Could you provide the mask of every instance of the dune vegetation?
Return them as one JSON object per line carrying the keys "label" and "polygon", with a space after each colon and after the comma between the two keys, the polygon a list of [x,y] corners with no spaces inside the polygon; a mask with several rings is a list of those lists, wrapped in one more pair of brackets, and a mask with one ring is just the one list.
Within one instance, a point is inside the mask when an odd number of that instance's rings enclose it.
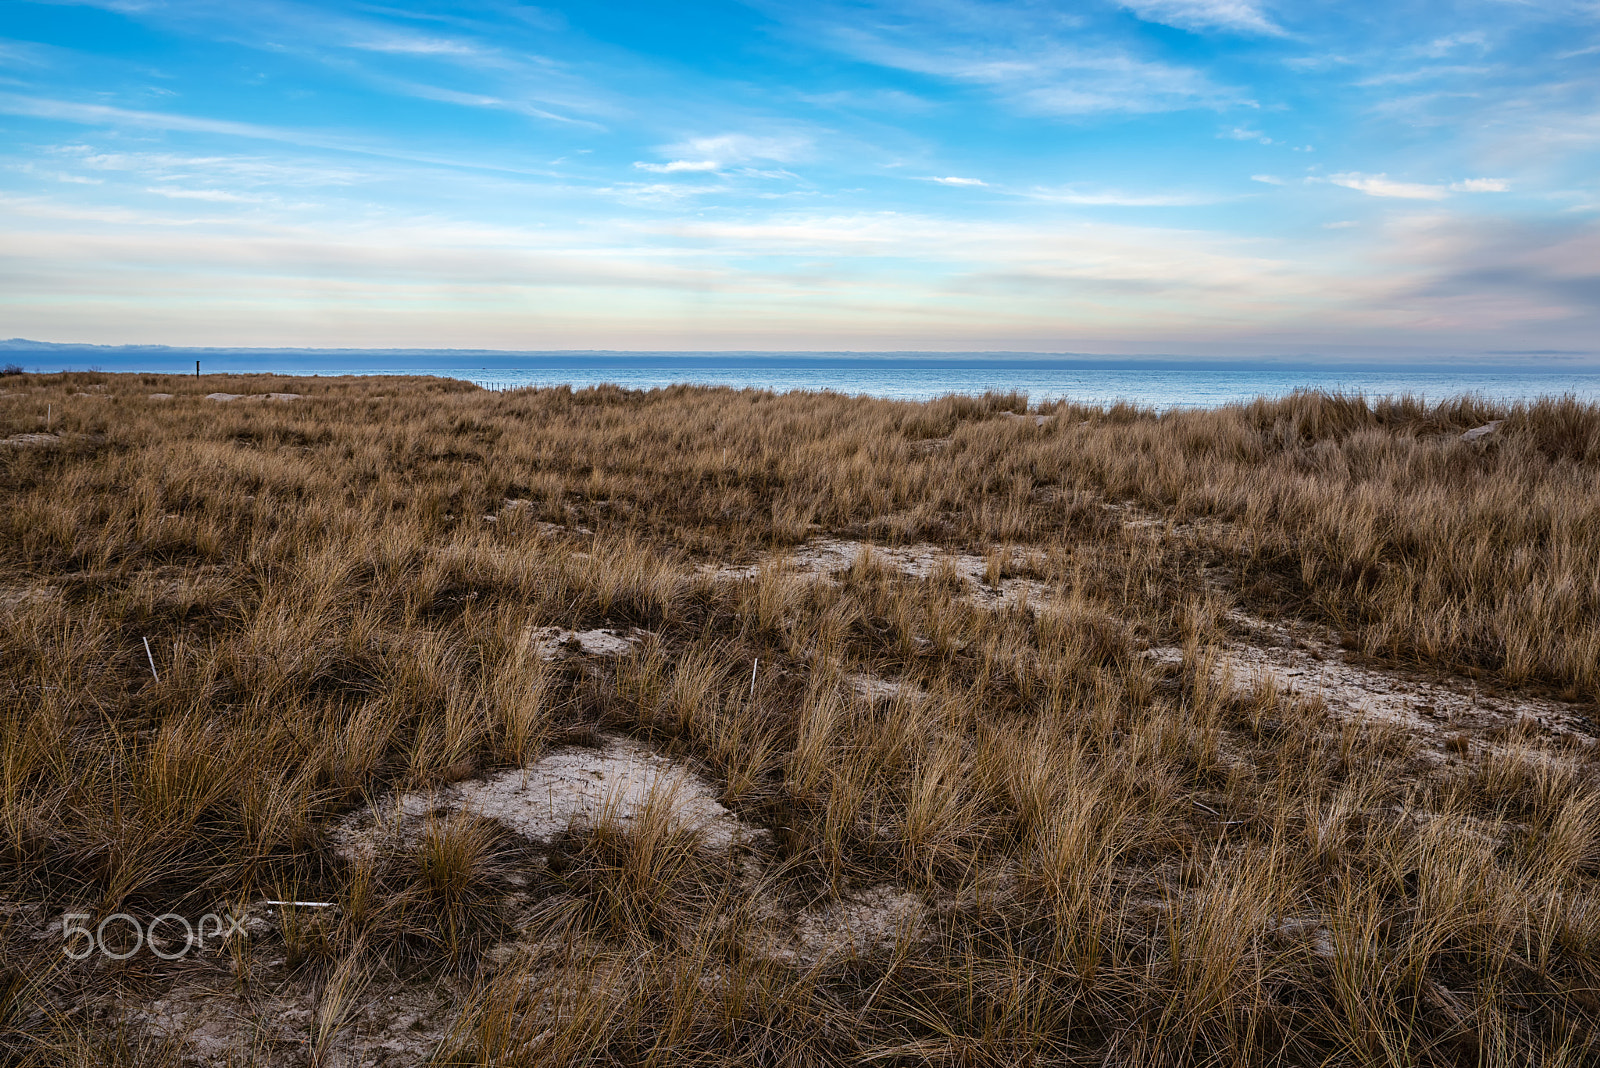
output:
{"label": "dune vegetation", "polygon": [[[1157,413],[992,395],[916,402],[701,388],[489,391],[441,379],[84,374],[0,377],[0,1057],[21,1065],[1580,1065],[1600,1062],[1600,411],[1567,398],[1526,405],[1302,394],[1209,411]],[[228,929],[184,933],[208,914]]]}

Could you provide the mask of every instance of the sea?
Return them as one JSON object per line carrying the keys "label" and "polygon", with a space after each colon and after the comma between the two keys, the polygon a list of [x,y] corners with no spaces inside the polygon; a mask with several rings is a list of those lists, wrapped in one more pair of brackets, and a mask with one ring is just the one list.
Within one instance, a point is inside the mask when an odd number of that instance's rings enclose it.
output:
{"label": "sea", "polygon": [[1125,403],[1156,410],[1218,406],[1309,389],[1377,397],[1406,394],[1432,401],[1469,393],[1502,403],[1565,395],[1600,403],[1600,364],[1584,361],[1568,367],[1520,366],[1477,360],[1412,365],[1112,357],[1072,354],[960,353],[582,352],[520,352],[469,350],[202,349],[157,347],[56,345],[18,340],[0,343],[0,362],[46,371],[74,369],[192,373],[196,359],[207,373],[264,372],[307,375],[380,374],[432,375],[469,381],[492,390],[569,385],[576,389],[604,384],[643,390],[683,383],[787,392],[823,390],[893,399],[924,400],[949,394],[1024,393],[1034,402],[1062,399],[1091,404]]}

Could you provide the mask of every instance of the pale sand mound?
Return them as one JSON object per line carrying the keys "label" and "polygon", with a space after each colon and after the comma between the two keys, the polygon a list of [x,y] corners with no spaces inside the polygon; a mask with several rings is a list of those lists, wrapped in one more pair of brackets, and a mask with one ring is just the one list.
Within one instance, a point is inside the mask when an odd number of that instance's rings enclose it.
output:
{"label": "pale sand mound", "polygon": [[173,399],[174,395],[167,393],[154,393],[149,395],[148,399],[157,401],[162,400],[169,400]]}
{"label": "pale sand mound", "polygon": [[[993,586],[987,582],[989,559],[984,555],[949,550],[925,543],[902,546],[887,546],[851,539],[818,536],[788,551],[770,554],[753,564],[741,566],[712,566],[704,570],[718,580],[750,580],[759,576],[764,566],[776,566],[799,577],[834,582],[836,575],[850,569],[865,552],[880,566],[919,580],[947,578],[961,582],[969,599],[980,606],[991,608],[1020,603],[1042,604],[1049,599],[1049,584],[1035,579],[1002,576]],[[1014,563],[1023,563],[1037,555],[1022,547],[1004,546],[996,549]]]}
{"label": "pale sand mound", "polygon": [[0,586],[0,607],[8,608],[25,608],[31,605],[48,603],[59,600],[61,595],[60,590],[47,586],[34,586],[19,585],[15,586]]}
{"label": "pale sand mound", "polygon": [[58,435],[49,433],[23,433],[0,441],[0,445],[6,445],[20,447],[45,446],[57,444],[62,440]]}
{"label": "pale sand mound", "polygon": [[[1310,626],[1268,622],[1234,610],[1228,618],[1251,636],[1248,643],[1230,643],[1219,649],[1211,669],[1216,680],[1244,693],[1266,684],[1284,692],[1321,699],[1336,716],[1391,723],[1417,739],[1441,745],[1448,733],[1467,728],[1482,730],[1530,721],[1553,736],[1594,737],[1584,706],[1519,694],[1484,693],[1473,680],[1441,673],[1351,664],[1333,635]],[[1145,654],[1158,662],[1176,665],[1183,663],[1183,650],[1171,646],[1152,648]]]}
{"label": "pale sand mound", "polygon": [[415,841],[429,817],[468,811],[497,821],[515,834],[545,845],[569,828],[583,828],[604,820],[626,826],[640,816],[651,802],[668,805],[674,818],[699,834],[704,845],[719,852],[760,833],[742,823],[716,800],[716,790],[685,765],[664,757],[626,737],[610,736],[601,749],[570,747],[552,752],[528,767],[499,772],[486,778],[457,783],[434,792],[405,794],[351,815],[334,828],[332,837],[341,855],[352,858],[385,846],[404,846]]}
{"label": "pale sand mound", "polygon": [[778,956],[809,963],[823,962],[838,957],[863,956],[890,949],[900,941],[917,937],[926,912],[923,902],[915,894],[894,885],[886,884],[847,894],[821,907],[801,913],[795,920],[793,949]]}
{"label": "pale sand mound", "polygon": [[552,626],[529,629],[524,634],[536,655],[545,660],[560,660],[572,655],[616,656],[628,654],[647,637],[651,636],[649,632],[632,627],[620,633],[616,628],[594,629],[579,632]]}
{"label": "pale sand mound", "polygon": [[217,392],[208,394],[205,399],[221,402],[227,402],[239,400],[254,401],[272,400],[277,401],[287,401],[300,399],[302,395],[290,393],[275,393],[246,395]]}

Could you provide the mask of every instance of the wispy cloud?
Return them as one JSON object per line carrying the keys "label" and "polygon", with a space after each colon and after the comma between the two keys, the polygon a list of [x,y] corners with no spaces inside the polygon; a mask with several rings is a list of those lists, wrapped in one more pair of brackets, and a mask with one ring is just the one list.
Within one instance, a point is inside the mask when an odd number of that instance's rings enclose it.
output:
{"label": "wispy cloud", "polygon": [[1024,194],[1030,199],[1043,202],[1087,206],[1148,207],[1183,207],[1216,203],[1220,197],[1189,193],[1132,193],[1114,190],[1089,191],[1070,187],[1055,188],[1037,187]]}
{"label": "wispy cloud", "polygon": [[1267,174],[1256,174],[1251,176],[1252,181],[1278,186],[1281,186],[1285,184],[1284,180],[1278,177]]}
{"label": "wispy cloud", "polygon": [[57,120],[84,125],[194,133],[271,142],[464,170],[480,170],[512,174],[530,173],[523,169],[487,160],[409,152],[314,131],[192,116],[51,99],[0,92],[0,113]]}
{"label": "wispy cloud", "polygon": [[462,91],[413,81],[394,79],[389,84],[394,88],[408,95],[424,99],[463,106],[509,111],[538,119],[584,127],[598,131],[606,129],[603,125],[592,120],[565,115],[528,102],[479,93]]}
{"label": "wispy cloud", "polygon": [[153,112],[102,105],[48,99],[11,93],[0,93],[0,113],[73,122],[90,125],[123,125],[175,131],[213,134],[297,143],[304,143],[299,134],[284,128],[227,120],[221,120],[158,112]]}
{"label": "wispy cloud", "polygon": [[1348,188],[1376,197],[1421,200],[1443,200],[1453,192],[1484,193],[1508,191],[1510,187],[1507,181],[1500,179],[1478,178],[1443,184],[1431,184],[1392,180],[1385,174],[1362,174],[1355,171],[1330,175],[1327,180],[1333,184]]}
{"label": "wispy cloud", "polygon": [[1460,48],[1473,47],[1481,51],[1488,49],[1487,35],[1480,30],[1445,35],[1434,39],[1418,49],[1420,54],[1435,58],[1444,56]]}
{"label": "wispy cloud", "polygon": [[1285,31],[1270,19],[1257,4],[1244,0],[1121,0],[1121,5],[1142,19],[1192,31],[1221,30],[1283,37]]}
{"label": "wispy cloud", "polygon": [[715,160],[675,160],[665,163],[654,163],[642,161],[634,161],[634,167],[648,172],[666,174],[690,172],[714,172],[721,168],[722,164]]}
{"label": "wispy cloud", "polygon": [[264,203],[268,198],[214,189],[196,189],[167,186],[154,186],[145,188],[146,192],[173,199],[184,199],[204,201],[215,203]]}
{"label": "wispy cloud", "polygon": [[1142,56],[1119,41],[1084,31],[1081,18],[1025,2],[979,3],[974,0],[943,0],[935,5],[885,1],[865,13],[856,9],[822,7],[798,21],[807,35],[859,60],[889,68],[987,88],[1026,113],[1058,115],[1155,112],[1245,103],[1241,93],[1217,85],[1198,69]]}
{"label": "wispy cloud", "polygon": [[1442,200],[1450,194],[1448,188],[1443,186],[1393,180],[1382,174],[1369,175],[1350,172],[1330,175],[1327,180],[1333,184],[1358,191],[1373,197],[1425,200]]}
{"label": "wispy cloud", "polygon": [[1246,125],[1237,125],[1226,129],[1216,135],[1221,139],[1244,141],[1253,141],[1265,145],[1270,145],[1276,143],[1273,139],[1261,131]]}
{"label": "wispy cloud", "polygon": [[471,42],[384,30],[380,32],[368,31],[346,41],[347,46],[360,50],[399,55],[451,57],[481,57],[489,54],[488,50]]}
{"label": "wispy cloud", "polygon": [[[662,148],[663,155],[679,157],[660,163],[636,160],[633,167],[652,173],[666,174],[716,172],[733,165],[759,161],[790,163],[809,157],[813,149],[813,139],[803,134],[756,135],[736,132],[691,138]],[[757,172],[757,176],[775,177],[782,176],[793,177],[786,172]]]}
{"label": "wispy cloud", "polygon": [[46,150],[53,159],[99,172],[119,172],[162,180],[184,179],[256,187],[350,186],[372,181],[376,176],[359,168],[328,163],[259,155],[208,154],[202,155],[168,152],[103,151],[82,143],[54,146]]}
{"label": "wispy cloud", "polygon": [[952,176],[930,176],[920,180],[929,181],[948,186],[979,187],[985,187],[988,183],[980,179],[975,178]]}

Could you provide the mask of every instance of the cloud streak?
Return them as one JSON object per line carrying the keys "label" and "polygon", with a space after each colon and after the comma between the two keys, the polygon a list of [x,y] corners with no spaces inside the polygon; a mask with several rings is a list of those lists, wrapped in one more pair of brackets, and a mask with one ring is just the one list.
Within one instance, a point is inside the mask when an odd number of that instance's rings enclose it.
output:
{"label": "cloud streak", "polygon": [[1386,174],[1365,174],[1350,172],[1330,175],[1327,180],[1333,184],[1358,191],[1371,197],[1434,201],[1447,199],[1453,192],[1482,193],[1501,193],[1509,191],[1511,185],[1503,179],[1477,178],[1442,184],[1407,182],[1390,179]]}
{"label": "cloud streak", "polygon": [[1140,18],[1186,30],[1201,31],[1219,30],[1273,36],[1285,36],[1286,32],[1269,18],[1258,5],[1244,0],[1124,0],[1122,5]]}
{"label": "cloud streak", "polygon": [[1190,67],[1142,57],[1115,40],[1086,33],[1073,18],[1046,13],[1036,6],[1016,3],[981,4],[965,0],[946,0],[934,6],[887,4],[858,9],[824,8],[800,23],[804,30],[849,56],[868,63],[991,90],[1025,113],[1071,116],[1104,113],[1145,113],[1240,104],[1244,98]]}

